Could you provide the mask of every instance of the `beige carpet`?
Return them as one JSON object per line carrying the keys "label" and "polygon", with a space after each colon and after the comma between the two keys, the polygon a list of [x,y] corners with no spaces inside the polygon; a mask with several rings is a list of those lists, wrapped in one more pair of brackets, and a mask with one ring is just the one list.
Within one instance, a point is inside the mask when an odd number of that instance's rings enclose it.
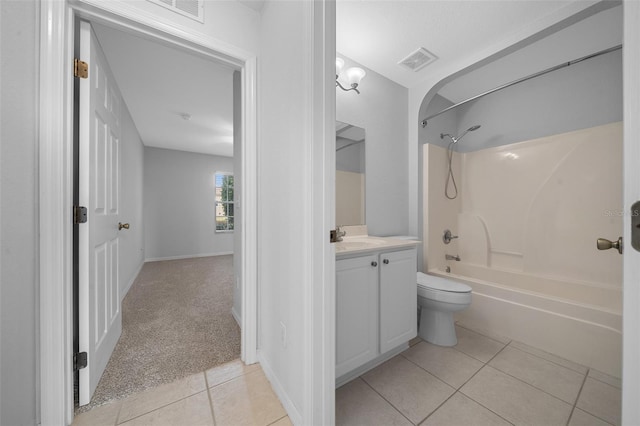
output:
{"label": "beige carpet", "polygon": [[79,408],[80,412],[152,387],[194,374],[240,357],[240,330],[231,313],[233,302],[233,255],[145,263],[122,304],[123,322],[122,334],[98,386],[90,404]]}

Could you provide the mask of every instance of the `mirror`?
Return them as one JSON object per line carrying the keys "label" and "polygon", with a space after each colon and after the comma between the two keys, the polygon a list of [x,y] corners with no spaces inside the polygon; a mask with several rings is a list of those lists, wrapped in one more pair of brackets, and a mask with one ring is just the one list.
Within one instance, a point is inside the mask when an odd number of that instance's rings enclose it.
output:
{"label": "mirror", "polygon": [[365,129],[356,126],[337,121],[336,126],[336,225],[365,225]]}

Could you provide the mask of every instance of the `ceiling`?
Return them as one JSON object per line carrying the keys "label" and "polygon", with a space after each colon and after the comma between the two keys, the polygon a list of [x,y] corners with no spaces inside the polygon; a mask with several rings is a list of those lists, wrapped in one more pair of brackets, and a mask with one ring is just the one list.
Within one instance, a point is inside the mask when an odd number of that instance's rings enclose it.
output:
{"label": "ceiling", "polygon": [[124,99],[143,142],[146,146],[233,157],[233,69],[189,53],[98,24],[92,24]]}
{"label": "ceiling", "polygon": [[[451,1],[435,0],[369,1],[337,0],[337,51],[370,69],[407,88],[416,87],[431,74],[446,69],[453,63],[494,46],[536,22],[541,20],[580,0],[459,0]],[[410,71],[398,65],[400,61],[419,48],[424,48],[439,58],[417,72]],[[564,51],[556,44],[549,44],[543,49],[539,49],[534,56],[528,55],[523,65],[528,66],[545,60],[550,56],[563,56]],[[482,84],[485,78],[489,78],[488,87],[496,86],[490,72],[482,76],[474,76],[474,82]],[[460,97],[451,87],[449,94],[453,97]]]}
{"label": "ceiling", "polygon": [[[523,28],[556,12],[577,0],[337,0],[337,52],[405,87],[414,87],[438,70],[447,69],[460,59],[499,44]],[[148,146],[226,156],[233,156],[233,70],[202,57],[101,25],[93,25],[144,144]],[[530,73],[620,43],[622,39],[621,5],[596,15],[460,78],[442,88],[440,94],[455,102]],[[396,64],[421,46],[438,58],[418,72],[410,71]],[[264,5],[264,0],[237,0],[259,13]]]}

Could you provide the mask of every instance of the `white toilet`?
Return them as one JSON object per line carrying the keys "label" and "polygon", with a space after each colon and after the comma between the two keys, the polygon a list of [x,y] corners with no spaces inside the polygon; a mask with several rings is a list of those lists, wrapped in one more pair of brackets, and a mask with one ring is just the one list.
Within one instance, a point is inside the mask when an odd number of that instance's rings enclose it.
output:
{"label": "white toilet", "polygon": [[453,346],[457,344],[457,340],[454,323],[453,313],[467,308],[471,304],[472,296],[472,288],[465,284],[440,277],[417,272],[417,283],[418,305],[421,310],[418,334],[423,340],[441,346]]}

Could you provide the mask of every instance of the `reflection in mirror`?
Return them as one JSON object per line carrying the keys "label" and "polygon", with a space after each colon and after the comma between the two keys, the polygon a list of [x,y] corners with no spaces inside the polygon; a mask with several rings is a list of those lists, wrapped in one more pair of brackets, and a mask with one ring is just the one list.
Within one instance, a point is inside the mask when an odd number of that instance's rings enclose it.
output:
{"label": "reflection in mirror", "polygon": [[336,225],[365,225],[365,129],[337,121],[336,126]]}

